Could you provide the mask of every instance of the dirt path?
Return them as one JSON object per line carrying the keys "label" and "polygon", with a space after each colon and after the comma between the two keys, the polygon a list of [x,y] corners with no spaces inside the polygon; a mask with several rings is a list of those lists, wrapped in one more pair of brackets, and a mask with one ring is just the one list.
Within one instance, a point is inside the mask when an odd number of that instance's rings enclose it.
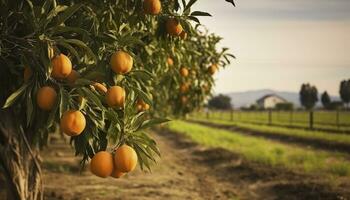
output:
{"label": "dirt path", "polygon": [[[339,152],[350,153],[350,145],[345,143],[335,142],[314,138],[309,138],[294,136],[284,135],[286,134],[264,132],[253,130],[247,128],[243,128],[232,125],[217,124],[215,123],[200,121],[192,120],[188,120],[189,122],[207,126],[209,127],[222,129],[225,130],[232,131],[236,133],[240,133],[244,135],[248,135],[275,140],[287,144],[294,144],[298,145],[302,147],[311,147],[322,150],[332,151]],[[350,156],[347,158],[350,159]]]}
{"label": "dirt path", "polygon": [[99,200],[116,200],[120,199],[131,200],[164,199],[168,200],[177,199],[181,200],[214,199],[237,199],[246,200],[262,199],[266,200],[279,199],[289,200],[316,199],[325,199],[329,200],[338,199],[344,200],[350,197],[350,192],[345,189],[349,185],[338,188],[332,188],[318,178],[287,172],[282,169],[276,169],[247,162],[237,155],[222,149],[207,149],[195,144],[179,135],[163,130],[153,136],[157,142],[162,153],[162,158],[157,165],[153,167],[153,173],[146,173],[137,171],[130,174],[121,179],[117,180],[111,178],[103,179],[93,176],[87,169],[80,175],[78,169],[78,161],[65,143],[58,142],[51,146],[44,156],[45,166],[46,199]]}

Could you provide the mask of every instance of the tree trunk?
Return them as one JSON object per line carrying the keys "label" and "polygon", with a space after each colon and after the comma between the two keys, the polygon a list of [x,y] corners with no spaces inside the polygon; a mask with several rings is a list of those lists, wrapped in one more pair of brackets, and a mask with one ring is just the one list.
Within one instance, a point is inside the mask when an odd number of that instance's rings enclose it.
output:
{"label": "tree trunk", "polygon": [[41,173],[39,152],[38,148],[34,147],[28,139],[29,134],[24,132],[19,119],[12,110],[8,109],[4,110],[0,110],[0,166],[3,170],[6,184],[7,200],[43,200],[43,187]]}

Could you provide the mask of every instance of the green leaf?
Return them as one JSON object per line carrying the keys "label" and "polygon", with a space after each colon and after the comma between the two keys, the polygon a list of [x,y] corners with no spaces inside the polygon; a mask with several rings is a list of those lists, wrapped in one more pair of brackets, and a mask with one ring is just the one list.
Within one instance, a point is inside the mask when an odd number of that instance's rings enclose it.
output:
{"label": "green leaf", "polygon": [[94,61],[97,62],[97,59],[95,55],[91,49],[83,42],[81,40],[75,39],[66,39],[65,41],[72,44],[77,45],[79,47],[80,47],[85,50],[88,55],[92,58],[93,58]]}
{"label": "green leaf", "polygon": [[152,101],[150,99],[149,95],[141,90],[142,89],[136,88],[138,87],[131,86],[131,89],[135,91],[134,92],[142,98],[145,102],[151,106],[153,105]]}
{"label": "green leaf", "polygon": [[155,118],[148,120],[144,121],[138,130],[150,128],[150,127],[164,123],[170,121],[169,119],[159,118]]}
{"label": "green leaf", "polygon": [[57,40],[57,45],[63,46],[63,47],[67,49],[75,56],[78,61],[80,61],[80,57],[78,53],[74,48],[74,47],[69,44],[64,41],[66,40]]}
{"label": "green leaf", "polygon": [[186,6],[184,10],[184,13],[190,10],[191,6],[198,0],[190,0],[188,4]]}
{"label": "green leaf", "polygon": [[190,16],[187,18],[198,23],[199,25],[200,23],[199,19],[193,16]]}
{"label": "green leaf", "polygon": [[60,88],[60,96],[59,111],[59,117],[61,117],[63,113],[67,110],[68,110],[69,104],[69,99],[68,101],[69,96],[68,92],[63,88]]}
{"label": "green leaf", "polygon": [[234,0],[225,0],[225,1],[233,4],[234,7],[235,5]]}
{"label": "green leaf", "polygon": [[29,85],[30,81],[29,82],[24,84],[16,91],[9,96],[6,101],[2,108],[7,108],[13,104],[17,99],[17,98],[21,96],[25,90]]}
{"label": "green leaf", "polygon": [[199,11],[195,11],[191,13],[191,16],[212,16],[212,15],[206,12]]}
{"label": "green leaf", "polygon": [[104,107],[101,102],[98,96],[96,95],[91,91],[87,88],[83,87],[85,88],[82,88],[82,92],[83,91],[85,95],[83,96],[87,96],[85,97],[89,99],[87,100],[90,100],[97,106],[102,109],[104,108]]}
{"label": "green leaf", "polygon": [[72,6],[71,6],[64,11],[63,13],[58,16],[58,19],[56,25],[61,25],[63,23],[69,18],[76,12],[78,11],[83,4],[81,3],[77,4],[76,4]]}

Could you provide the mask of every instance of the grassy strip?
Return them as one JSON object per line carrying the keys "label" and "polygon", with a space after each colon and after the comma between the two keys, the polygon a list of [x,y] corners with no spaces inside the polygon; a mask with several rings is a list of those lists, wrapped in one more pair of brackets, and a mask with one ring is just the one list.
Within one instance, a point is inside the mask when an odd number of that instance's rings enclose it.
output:
{"label": "grassy strip", "polygon": [[[287,126],[293,126],[297,128],[308,128],[309,126],[308,117],[308,113],[294,113],[293,121],[291,125],[288,117],[289,113],[283,113],[283,115],[278,115],[277,116],[275,112],[272,117],[272,124],[276,125]],[[267,112],[263,113],[258,113],[238,112],[234,114],[234,121],[239,122],[246,122],[268,124],[268,117]],[[332,117],[329,113],[329,116],[322,118],[324,119],[319,119],[315,116],[314,128],[324,129],[328,129],[338,131],[350,131],[350,126],[342,126],[338,127],[334,121],[335,120],[335,116]],[[227,112],[222,113],[218,112],[210,112],[210,119],[217,119],[230,121],[231,117],[231,114]],[[347,117],[343,117],[341,123],[344,124],[344,123],[349,125],[348,119],[350,115],[349,114],[343,115]],[[197,116],[203,117],[206,115],[203,113],[196,113]],[[325,124],[329,122],[331,124]],[[326,115],[327,113],[322,114]]]}
{"label": "grassy strip", "polygon": [[258,125],[247,123],[236,122],[221,120],[216,120],[212,119],[208,120],[203,118],[199,119],[200,118],[193,118],[196,120],[200,120],[198,121],[217,123],[215,124],[230,125],[235,126],[239,128],[242,128],[254,131],[264,132],[274,134],[284,135],[293,137],[294,136],[301,137],[299,138],[304,138],[322,140],[326,141],[339,143],[348,144],[350,145],[350,135],[348,134],[335,133],[331,133],[316,131],[307,130],[299,129],[293,129],[281,127],[277,127],[265,125]]}
{"label": "grassy strip", "polygon": [[272,166],[283,166],[289,169],[296,170],[304,170],[305,172],[316,173],[320,174],[324,173],[335,176],[350,176],[350,162],[344,158],[344,154],[338,153],[331,153],[323,151],[311,150],[282,144],[251,136],[246,136],[228,131],[206,127],[199,125],[181,121],[176,121],[169,123],[169,129],[176,132],[183,134],[190,138],[197,143],[212,147],[221,147],[242,155],[248,160]]}

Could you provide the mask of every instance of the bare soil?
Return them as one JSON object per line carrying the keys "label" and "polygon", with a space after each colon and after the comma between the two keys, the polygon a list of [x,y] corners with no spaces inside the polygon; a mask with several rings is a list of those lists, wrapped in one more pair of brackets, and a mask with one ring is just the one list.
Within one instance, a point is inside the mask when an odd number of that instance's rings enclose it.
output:
{"label": "bare soil", "polygon": [[218,148],[208,148],[198,145],[178,134],[163,129],[155,131],[152,135],[157,142],[162,153],[162,157],[152,169],[152,173],[147,173],[137,170],[119,179],[109,178],[105,179],[99,178],[91,174],[87,168],[79,173],[79,158],[75,158],[71,147],[61,140],[55,140],[51,146],[43,152],[44,165],[45,199],[54,200],[157,200],[163,199],[170,200],[200,200],[224,199],[256,200],[260,199],[267,200],[281,199],[286,200],[343,200],[350,199],[350,183],[341,185],[333,186],[321,177],[315,177],[288,171],[282,168],[276,168],[248,162],[240,156],[226,150]]}

